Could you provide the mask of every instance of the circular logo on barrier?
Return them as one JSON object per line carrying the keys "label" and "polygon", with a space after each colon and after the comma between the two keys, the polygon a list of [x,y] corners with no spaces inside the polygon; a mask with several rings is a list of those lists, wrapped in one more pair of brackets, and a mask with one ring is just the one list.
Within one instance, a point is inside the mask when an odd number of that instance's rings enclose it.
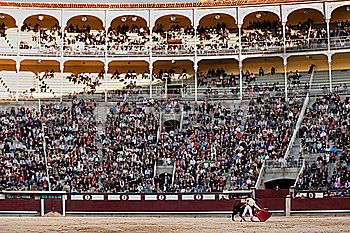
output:
{"label": "circular logo on barrier", "polygon": [[309,193],[308,197],[309,195],[309,198],[314,198],[314,193]]}
{"label": "circular logo on barrier", "polygon": [[158,195],[158,200],[165,200],[165,195]]}
{"label": "circular logo on barrier", "polygon": [[202,200],[203,198],[204,197],[200,194],[198,194],[194,196],[195,200]]}
{"label": "circular logo on barrier", "polygon": [[83,198],[85,200],[91,200],[92,198],[92,196],[90,195],[84,195]]}
{"label": "circular logo on barrier", "polygon": [[128,195],[121,195],[120,199],[123,200],[128,200],[129,199]]}

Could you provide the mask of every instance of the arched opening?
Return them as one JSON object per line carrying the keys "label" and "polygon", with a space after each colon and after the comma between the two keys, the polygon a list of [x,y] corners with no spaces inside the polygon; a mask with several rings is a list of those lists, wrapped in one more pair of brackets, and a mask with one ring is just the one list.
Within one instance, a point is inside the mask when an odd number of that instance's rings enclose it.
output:
{"label": "arched opening", "polygon": [[148,53],[148,46],[147,46],[149,39],[149,30],[146,20],[141,17],[136,16],[132,15],[127,15],[125,16],[121,16],[116,18],[112,21],[110,26],[108,30],[108,49],[110,54],[118,54],[127,52],[129,54],[135,53],[136,54],[141,54]]}
{"label": "arched opening", "polygon": [[[177,120],[167,120],[169,121],[165,121],[163,124],[163,128],[164,126],[165,131],[169,133],[169,132],[174,131],[177,129],[179,129],[180,125],[180,122]],[[181,109],[178,109],[178,113],[180,110]],[[176,108],[174,111],[176,112]]]}
{"label": "arched opening", "polygon": [[[28,34],[26,36],[33,41],[29,42],[25,39],[20,42],[20,49],[30,49],[33,51],[40,53],[44,52],[47,53],[56,53],[60,51],[61,47],[60,39],[61,35],[61,28],[59,25],[59,21],[54,17],[49,15],[40,14],[36,15],[33,15],[26,18],[21,28],[22,33]],[[36,47],[39,50],[35,51]]]}
{"label": "arched opening", "polygon": [[[138,89],[142,89],[142,87],[146,87],[150,85],[150,81],[149,66],[148,62],[144,61],[139,61],[131,60],[129,61],[113,61],[109,63],[108,73],[107,78],[108,86],[108,90],[134,89],[134,90]],[[157,84],[158,80],[153,80],[152,84]],[[149,93],[149,89],[142,91]]]}
{"label": "arched opening", "polygon": [[252,88],[255,92],[259,92],[261,89],[268,88],[275,88],[279,89],[283,87],[284,83],[284,74],[283,59],[280,57],[265,57],[263,58],[251,58],[243,60],[243,78],[244,86],[246,86],[248,93]]}
{"label": "arched opening", "polygon": [[350,17],[350,5],[349,5],[347,6],[340,7],[334,10],[331,15],[330,28],[330,42],[331,48],[336,49],[340,48],[338,49],[348,48],[350,47],[350,43],[348,39],[350,35],[350,21],[349,23]]}
{"label": "arched opening", "polygon": [[198,33],[198,37],[200,41],[200,45],[198,49],[199,53],[206,53],[211,51],[216,53],[221,50],[225,50],[229,49],[231,50],[239,48],[238,40],[239,42],[237,26],[234,18],[227,14],[217,14],[213,14],[207,15],[201,18],[198,29],[197,28]]}
{"label": "arched opening", "polygon": [[265,183],[265,188],[268,189],[280,190],[281,189],[288,189],[295,184],[295,179],[277,179]]}
{"label": "arched opening", "polygon": [[5,30],[11,28],[17,28],[16,21],[12,16],[4,13],[0,13],[0,26],[1,30]]}
{"label": "arched opening", "polygon": [[51,30],[51,29],[55,30],[59,30],[60,28],[58,19],[52,16],[43,14],[37,14],[39,15],[34,15],[30,16],[25,19],[23,24],[21,27],[21,31],[29,31],[31,30],[35,32],[39,32],[41,30]]}
{"label": "arched opening", "polygon": [[189,78],[191,78],[194,74],[193,62],[188,60],[163,60],[154,62],[153,67],[154,67],[153,72],[154,78],[164,82],[164,86],[162,88],[161,93],[166,96],[173,95],[173,97],[179,96],[181,94],[187,94],[183,91],[187,90],[189,83],[187,82]]}
{"label": "arched opening", "polygon": [[325,22],[323,14],[319,11],[314,9],[305,8],[294,11],[288,15],[287,21],[286,32],[286,44],[288,51],[293,50],[314,50],[327,49],[327,34]]}
{"label": "arched opening", "polygon": [[205,92],[215,94],[214,92],[217,91],[221,95],[225,96],[236,95],[238,94],[239,78],[239,70],[238,61],[234,59],[223,59],[221,60],[201,60],[198,64],[198,71],[199,69],[198,78],[198,88],[200,94],[204,94]]}
{"label": "arched opening", "polygon": [[174,15],[166,15],[161,17],[156,20],[154,28],[153,27],[153,32],[161,33],[167,31],[175,31],[180,32],[192,28],[191,20],[187,17],[186,16],[173,14]]}
{"label": "arched opening", "polygon": [[11,16],[10,15],[1,13],[0,16],[0,37],[6,37],[8,33],[10,33],[12,27],[13,32],[16,33],[17,31],[17,29],[16,20]]}
{"label": "arched opening", "polygon": [[33,72],[23,72],[16,73],[16,61],[8,59],[1,59],[0,62],[0,92],[3,92],[8,94],[11,93],[15,93],[18,88],[18,93],[21,95],[33,92],[35,87],[34,84],[35,76]]}
{"label": "arched opening", "polygon": [[184,16],[180,15],[167,15],[161,17],[156,20],[155,25],[153,29],[153,35],[152,35],[154,43],[153,50],[155,54],[188,54],[193,53],[194,49],[194,44],[189,42],[193,38],[195,33],[191,23],[190,19]]}
{"label": "arched opening", "polygon": [[348,6],[344,6],[336,8],[331,14],[331,17],[330,22],[333,23],[345,22],[350,20],[350,5],[346,5]]}
{"label": "arched opening", "polygon": [[[132,31],[134,31],[131,29],[135,28],[140,29],[140,28],[147,29],[148,31],[147,21],[143,18],[138,16],[132,15],[123,15],[125,16],[120,16],[114,19],[113,20],[111,23],[110,28],[117,29],[118,27],[122,28],[119,30],[124,31],[128,31],[128,30]],[[126,30],[122,30],[123,26],[124,27],[128,28]]]}
{"label": "arched opening", "polygon": [[[60,74],[59,76],[60,68],[60,64],[58,61],[50,60],[22,60],[20,68],[21,74],[24,74],[30,72],[35,74],[35,80],[37,84],[32,90],[32,92],[48,93],[53,94],[59,93],[61,88],[60,83]],[[31,81],[33,80],[28,80]]]}
{"label": "arched opening", "polygon": [[81,93],[85,93],[92,94],[96,92],[103,91],[104,89],[104,66],[103,62],[99,61],[83,60],[71,60],[64,63],[64,75],[65,84],[70,91],[70,92]]}
{"label": "arched opening", "polygon": [[85,32],[89,33],[92,30],[104,30],[103,23],[101,19],[95,16],[85,15],[78,15],[80,16],[71,17],[73,18],[69,19],[65,28],[68,33],[78,33]]}
{"label": "arched opening", "polygon": [[243,93],[248,94],[259,93],[267,91],[274,91],[278,92],[283,93],[284,83],[284,74],[283,59],[280,57],[263,57],[259,58],[248,58],[243,61],[242,73],[243,87]]}
{"label": "arched opening", "polygon": [[73,17],[68,21],[65,29],[64,46],[64,53],[68,55],[75,54],[81,55],[100,56],[98,57],[104,56],[105,48],[105,32],[102,20],[94,16],[89,16],[82,15]]}
{"label": "arched opening", "polygon": [[167,186],[168,187],[172,182],[172,174],[165,172],[163,173],[162,173],[155,177],[155,185],[159,187],[162,191],[163,187],[163,186]]}
{"label": "arched opening", "polygon": [[163,75],[162,76],[163,73],[174,74],[174,78],[176,78],[182,74],[183,73],[185,73],[191,76],[195,74],[194,73],[193,62],[188,60],[159,60],[153,63],[154,70],[154,74],[158,77],[162,77]]}
{"label": "arched opening", "polygon": [[60,65],[59,61],[51,60],[23,60],[22,62],[21,60],[20,71],[29,71],[34,73],[38,75],[43,72],[47,72],[47,73],[52,71],[53,73],[58,72],[60,72]]}
{"label": "arched opening", "polygon": [[282,47],[283,43],[282,27],[279,16],[273,12],[265,11],[255,12],[251,13],[245,17],[243,22],[242,29],[242,48],[244,53],[252,53],[264,51],[268,50],[271,51],[272,49],[280,51]]}
{"label": "arched opening", "polygon": [[202,17],[199,22],[199,27],[212,28],[218,28],[218,25],[222,25],[220,26],[221,28],[223,23],[224,24],[224,28],[226,28],[230,30],[234,29],[238,29],[237,28],[236,20],[231,16],[227,14],[219,13],[214,13]]}
{"label": "arched opening", "polygon": [[271,30],[275,30],[281,27],[280,19],[278,15],[272,12],[268,11],[261,11],[257,12],[253,12],[244,17],[242,28],[248,30],[260,29]]}
{"label": "arched opening", "polygon": [[300,23],[306,25],[306,29],[310,26],[323,25],[325,24],[324,15],[319,11],[315,9],[309,8],[306,8],[302,9],[296,10],[290,13],[287,18],[287,25],[292,27],[297,26],[295,27],[300,27]]}
{"label": "arched opening", "polygon": [[299,78],[301,87],[304,87],[305,83],[309,83],[311,74],[310,69],[313,64],[315,71],[315,75],[313,79],[312,85],[312,89],[318,89],[326,87],[328,88],[329,86],[328,60],[326,55],[305,55],[303,56],[292,56],[288,58],[287,73],[288,77],[298,73],[301,77]]}
{"label": "arched opening", "polygon": [[300,72],[308,72],[311,64],[315,64],[315,70],[316,72],[323,71],[327,71],[328,69],[328,65],[327,56],[323,55],[303,55],[301,56],[292,56],[288,58],[287,71],[294,70],[292,71],[297,70]]}
{"label": "arched opening", "polygon": [[337,53],[332,56],[332,83],[335,87],[338,86],[340,90],[344,87],[345,89],[345,85],[348,86],[350,85],[350,79],[347,77],[350,77],[350,53]]}
{"label": "arched opening", "polygon": [[68,72],[76,74],[83,73],[88,73],[92,74],[102,72],[100,71],[104,69],[104,63],[100,61],[84,60],[69,60],[71,61],[66,61],[64,64],[64,72]]}
{"label": "arched opening", "polygon": [[0,71],[16,71],[16,62],[15,60],[7,59],[0,59]]}
{"label": "arched opening", "polygon": [[350,53],[337,53],[332,56],[332,70],[350,70]]}
{"label": "arched opening", "polygon": [[120,74],[125,74],[129,72],[130,71],[137,74],[138,75],[146,73],[150,72],[149,71],[149,66],[148,62],[144,61],[137,61],[133,60],[127,61],[129,60],[125,60],[121,61],[113,61],[109,63],[109,68],[108,73],[112,73],[112,74],[116,72]]}

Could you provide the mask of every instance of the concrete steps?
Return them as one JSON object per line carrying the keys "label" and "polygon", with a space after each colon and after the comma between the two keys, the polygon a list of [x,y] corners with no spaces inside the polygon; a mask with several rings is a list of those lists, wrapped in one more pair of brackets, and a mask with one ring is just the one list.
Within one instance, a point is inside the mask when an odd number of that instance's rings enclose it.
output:
{"label": "concrete steps", "polygon": [[295,159],[299,158],[299,157],[301,150],[301,140],[300,138],[296,138],[292,147],[290,151],[290,157],[294,157]]}
{"label": "concrete steps", "polygon": [[328,178],[331,178],[334,172],[336,172],[336,163],[328,163]]}
{"label": "concrete steps", "polygon": [[103,153],[102,151],[103,147],[101,137],[104,133],[105,125],[107,119],[107,115],[109,112],[111,106],[108,106],[111,104],[105,103],[97,103],[97,105],[94,112],[96,119],[97,123],[98,122],[97,128],[99,139],[97,149],[98,147],[98,152],[101,162],[103,158]]}

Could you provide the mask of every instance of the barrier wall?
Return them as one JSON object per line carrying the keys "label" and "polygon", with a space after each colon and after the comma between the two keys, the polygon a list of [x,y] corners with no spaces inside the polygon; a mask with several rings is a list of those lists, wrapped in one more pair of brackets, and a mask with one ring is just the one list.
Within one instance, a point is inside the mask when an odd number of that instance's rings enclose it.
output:
{"label": "barrier wall", "polygon": [[[103,214],[214,214],[230,214],[233,204],[241,200],[240,198],[234,195],[220,194],[204,194],[200,193],[190,194],[67,194],[62,192],[57,194],[32,194],[28,195],[20,194],[0,194],[0,214],[22,214],[43,215],[52,211],[70,215]],[[350,197],[329,197],[321,195],[308,195],[306,196],[300,196],[289,199],[291,203],[290,213],[317,212],[350,212]],[[268,209],[274,213],[284,213],[288,194],[288,190],[272,191],[274,190],[258,190],[255,194],[258,205]]]}
{"label": "barrier wall", "polygon": [[285,203],[285,198],[288,194],[290,190],[277,190],[279,191],[273,190],[258,190],[255,197],[258,205],[267,209],[275,211],[284,211]]}
{"label": "barrier wall", "polygon": [[0,194],[1,195],[0,200],[0,214],[4,213],[4,214],[8,213],[13,214],[36,214],[40,213],[41,203],[40,204],[40,199],[35,197],[34,195],[2,195]]}
{"label": "barrier wall", "polygon": [[112,213],[223,213],[231,211],[233,203],[241,199],[221,200],[223,194],[161,194],[155,195],[133,194],[129,195],[125,194],[107,194],[105,195],[68,195],[67,202],[67,213],[99,213],[103,212]]}
{"label": "barrier wall", "polygon": [[315,198],[294,198],[292,201],[292,211],[302,211],[323,210],[339,210],[350,211],[350,197],[324,197],[319,199]]}

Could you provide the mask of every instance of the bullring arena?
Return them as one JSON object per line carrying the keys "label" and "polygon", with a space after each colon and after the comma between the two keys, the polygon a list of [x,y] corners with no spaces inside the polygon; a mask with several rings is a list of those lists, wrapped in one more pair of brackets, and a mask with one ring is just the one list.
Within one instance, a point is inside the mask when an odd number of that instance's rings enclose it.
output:
{"label": "bullring arena", "polygon": [[68,217],[64,218],[60,217],[24,217],[20,218],[6,217],[0,218],[3,222],[1,232],[96,232],[187,232],[292,232],[348,232],[349,217],[274,217],[267,222],[263,223],[245,223],[233,222],[228,218],[218,217],[137,217]]}
{"label": "bullring arena", "polygon": [[[0,232],[349,232],[350,201],[350,2],[341,0],[243,0],[237,1],[215,0],[114,0],[61,0],[6,0],[0,2]],[[235,221],[231,221],[232,210],[236,211]]]}

